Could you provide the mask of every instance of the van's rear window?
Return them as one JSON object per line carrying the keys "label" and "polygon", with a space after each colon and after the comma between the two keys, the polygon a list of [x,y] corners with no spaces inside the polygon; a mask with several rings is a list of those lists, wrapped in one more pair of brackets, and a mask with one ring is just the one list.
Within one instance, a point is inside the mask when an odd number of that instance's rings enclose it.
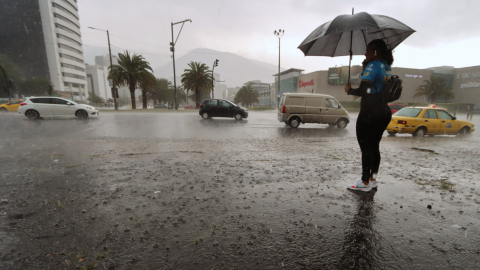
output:
{"label": "van's rear window", "polygon": [[417,117],[422,110],[423,109],[417,108],[403,108],[394,114],[394,115],[397,116],[414,117]]}
{"label": "van's rear window", "polygon": [[284,105],[285,97],[286,96],[282,95],[279,105],[282,106]]}

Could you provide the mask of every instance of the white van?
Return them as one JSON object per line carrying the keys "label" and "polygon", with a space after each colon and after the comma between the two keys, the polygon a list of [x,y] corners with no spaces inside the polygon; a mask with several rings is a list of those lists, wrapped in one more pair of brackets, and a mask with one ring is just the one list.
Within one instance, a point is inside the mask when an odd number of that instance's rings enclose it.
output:
{"label": "white van", "polygon": [[339,128],[345,128],[350,121],[348,113],[340,104],[336,99],[329,95],[319,94],[297,93],[284,93],[281,98],[279,103],[278,116],[279,121],[289,125],[293,128],[297,128],[302,123],[313,123],[335,125]]}

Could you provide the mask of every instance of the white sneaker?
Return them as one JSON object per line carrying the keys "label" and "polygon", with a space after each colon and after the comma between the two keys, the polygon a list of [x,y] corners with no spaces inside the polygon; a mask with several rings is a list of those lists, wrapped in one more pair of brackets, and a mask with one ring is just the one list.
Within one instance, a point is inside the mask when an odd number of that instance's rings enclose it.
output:
{"label": "white sneaker", "polygon": [[370,191],[371,189],[370,183],[367,185],[364,184],[363,181],[359,180],[353,185],[348,187],[348,189],[353,190],[358,190],[366,192]]}
{"label": "white sneaker", "polygon": [[370,179],[369,184],[371,187],[372,188],[377,188],[378,186],[376,179],[375,181],[371,181]]}

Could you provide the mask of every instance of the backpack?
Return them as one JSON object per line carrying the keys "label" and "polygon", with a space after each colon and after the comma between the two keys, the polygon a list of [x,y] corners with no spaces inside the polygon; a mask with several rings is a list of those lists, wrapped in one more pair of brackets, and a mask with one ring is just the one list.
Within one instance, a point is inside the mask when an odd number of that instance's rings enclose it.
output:
{"label": "backpack", "polygon": [[400,99],[403,87],[402,84],[402,80],[396,75],[391,75],[384,87],[383,91],[381,92],[383,101],[386,102],[391,102]]}

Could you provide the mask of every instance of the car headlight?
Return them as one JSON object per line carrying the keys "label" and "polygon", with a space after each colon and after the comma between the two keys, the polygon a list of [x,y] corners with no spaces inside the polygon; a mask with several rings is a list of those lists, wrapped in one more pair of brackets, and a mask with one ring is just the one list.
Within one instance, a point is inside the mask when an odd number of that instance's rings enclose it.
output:
{"label": "car headlight", "polygon": [[95,108],[93,107],[86,107],[91,110],[95,110]]}

